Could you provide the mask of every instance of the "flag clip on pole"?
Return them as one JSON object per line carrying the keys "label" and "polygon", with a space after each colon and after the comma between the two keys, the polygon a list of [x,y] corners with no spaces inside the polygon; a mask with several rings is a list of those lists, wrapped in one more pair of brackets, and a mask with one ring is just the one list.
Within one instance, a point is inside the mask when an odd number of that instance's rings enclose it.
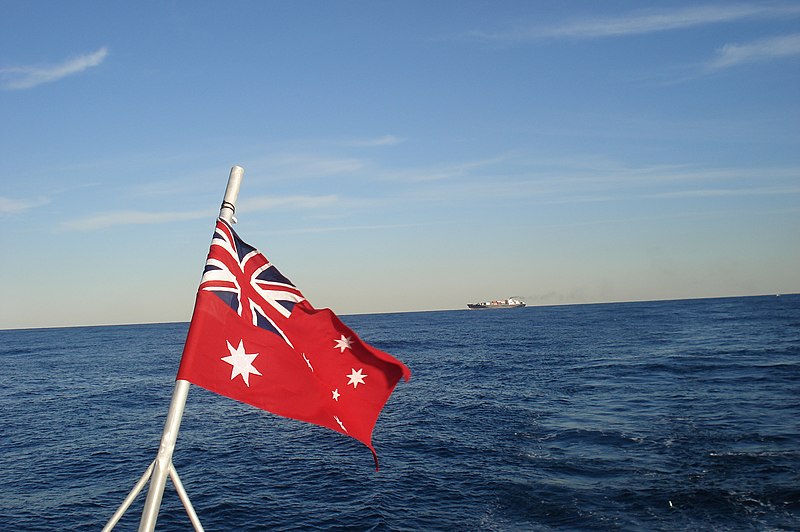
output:
{"label": "flag clip on pole", "polygon": [[[155,527],[167,477],[170,477],[195,529],[199,531],[203,530],[180,480],[172,464],[172,457],[190,385],[187,380],[177,380],[174,389],[163,431],[156,459],[148,468],[137,484],[103,530],[111,531],[118,521],[144,486],[149,478],[150,484],[139,527],[140,532],[152,532]],[[219,217],[230,223],[234,223],[235,205],[244,171],[239,165],[231,168],[224,198],[220,210]]]}

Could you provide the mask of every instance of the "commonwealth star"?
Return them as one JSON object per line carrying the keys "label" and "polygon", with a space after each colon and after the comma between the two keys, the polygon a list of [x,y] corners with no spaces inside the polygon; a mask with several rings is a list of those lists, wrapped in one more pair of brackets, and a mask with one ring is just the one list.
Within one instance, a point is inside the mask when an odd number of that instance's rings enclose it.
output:
{"label": "commonwealth star", "polygon": [[243,341],[240,340],[238,347],[234,348],[230,342],[226,342],[230,353],[230,355],[220,359],[232,366],[231,373],[231,381],[237,376],[241,376],[245,384],[249,387],[249,374],[262,375],[253,365],[252,363],[259,353],[251,354],[247,354],[243,345]]}

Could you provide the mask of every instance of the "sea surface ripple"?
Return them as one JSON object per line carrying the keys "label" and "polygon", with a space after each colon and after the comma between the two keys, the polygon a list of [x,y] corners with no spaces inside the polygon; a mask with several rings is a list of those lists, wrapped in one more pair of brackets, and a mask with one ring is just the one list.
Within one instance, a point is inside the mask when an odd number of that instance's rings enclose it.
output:
{"label": "sea surface ripple", "polygon": [[[799,530],[800,518],[800,295],[545,307],[493,311],[452,311],[349,316],[342,318],[366,340],[403,360],[413,371],[412,381],[398,384],[373,433],[382,468],[375,473],[369,451],[359,443],[327,429],[284,419],[192,386],[173,462],[206,530]],[[100,530],[156,455],[188,324],[145,325],[0,331],[0,441],[0,530]],[[167,484],[157,529],[167,531],[191,529],[176,492]],[[136,530],[144,501],[141,493],[115,530]]]}

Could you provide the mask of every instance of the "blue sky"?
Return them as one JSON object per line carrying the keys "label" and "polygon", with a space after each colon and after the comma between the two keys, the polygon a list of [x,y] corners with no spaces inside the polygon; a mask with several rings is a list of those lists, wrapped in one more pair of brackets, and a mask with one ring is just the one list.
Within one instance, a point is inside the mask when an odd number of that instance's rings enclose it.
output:
{"label": "blue sky", "polygon": [[464,308],[467,302],[515,295],[534,305],[800,292],[800,3],[796,2],[191,2],[4,2],[0,3],[0,211],[2,238],[0,328],[188,320],[230,166],[245,167],[236,230],[277,264],[314,305],[345,313]]}

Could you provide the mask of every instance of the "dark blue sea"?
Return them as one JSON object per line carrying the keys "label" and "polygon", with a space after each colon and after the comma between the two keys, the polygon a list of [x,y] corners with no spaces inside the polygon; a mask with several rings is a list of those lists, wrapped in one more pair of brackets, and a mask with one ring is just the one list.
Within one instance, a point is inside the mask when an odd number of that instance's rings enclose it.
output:
{"label": "dark blue sea", "polygon": [[[237,531],[278,530],[800,530],[800,295],[527,308],[510,310],[426,312],[343,317],[367,341],[397,356],[413,370],[412,381],[399,383],[376,426],[374,440],[382,465],[376,473],[368,448],[333,431],[275,416],[192,386],[173,462],[206,530]],[[156,455],[188,324],[169,324],[0,331],[0,530],[101,530]],[[187,531],[191,527],[172,485],[167,483],[157,530]],[[136,530],[144,502],[143,492],[115,529]]]}

